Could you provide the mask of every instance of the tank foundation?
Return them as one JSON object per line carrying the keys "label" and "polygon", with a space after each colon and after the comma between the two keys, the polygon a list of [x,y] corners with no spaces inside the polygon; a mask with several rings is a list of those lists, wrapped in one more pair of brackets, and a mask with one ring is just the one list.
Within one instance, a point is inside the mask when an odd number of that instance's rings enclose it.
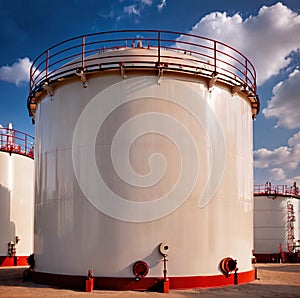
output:
{"label": "tank foundation", "polygon": [[[212,287],[227,286],[247,283],[255,280],[255,271],[254,269],[249,272],[234,273],[227,275],[201,276],[185,276],[169,277],[169,290],[181,289],[200,288]],[[99,290],[105,290],[128,291],[132,290],[139,291],[145,291],[164,292],[164,277],[127,278],[97,277],[94,277],[94,289]],[[59,274],[44,273],[35,271],[33,271],[32,276],[33,280],[38,283],[62,287],[72,289],[85,290],[86,280],[86,276],[63,275]]]}
{"label": "tank foundation", "polygon": [[0,256],[0,267],[18,266],[26,266],[28,265],[27,260],[28,256],[15,256],[11,257],[7,256]]}

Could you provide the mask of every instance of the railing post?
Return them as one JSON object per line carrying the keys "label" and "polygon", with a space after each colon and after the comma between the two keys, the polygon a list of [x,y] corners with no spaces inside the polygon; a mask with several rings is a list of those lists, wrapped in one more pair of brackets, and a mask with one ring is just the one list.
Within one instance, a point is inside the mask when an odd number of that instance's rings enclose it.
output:
{"label": "railing post", "polygon": [[245,80],[247,87],[248,85],[248,61],[245,57]]}
{"label": "railing post", "polygon": [[257,93],[257,88],[256,75],[256,71],[254,67],[252,67],[253,75],[254,79],[253,77],[254,87],[255,96]]}
{"label": "railing post", "polygon": [[46,53],[46,80],[48,80],[49,68],[49,50],[47,50]]}
{"label": "railing post", "polygon": [[25,143],[25,154],[27,154],[27,136],[25,133],[25,141],[24,139]]}
{"label": "railing post", "polygon": [[30,96],[32,94],[33,86],[33,65],[31,65],[30,70]]}
{"label": "railing post", "polygon": [[158,65],[160,65],[160,59],[161,61],[160,54],[160,31],[158,31]]}
{"label": "railing post", "polygon": [[81,66],[83,71],[84,67],[84,61],[85,63],[84,59],[85,45],[85,38],[86,37],[82,36],[82,47],[81,45],[82,50],[81,55],[82,64]]}
{"label": "railing post", "polygon": [[217,52],[216,45],[216,41],[214,41],[214,71],[216,74],[217,70],[217,64],[216,66],[217,62]]}

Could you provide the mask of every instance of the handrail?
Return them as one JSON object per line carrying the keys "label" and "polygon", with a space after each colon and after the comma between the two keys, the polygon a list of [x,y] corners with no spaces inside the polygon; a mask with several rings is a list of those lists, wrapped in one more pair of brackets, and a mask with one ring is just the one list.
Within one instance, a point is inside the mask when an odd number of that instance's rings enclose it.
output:
{"label": "handrail", "polygon": [[300,199],[300,195],[299,188],[295,185],[291,186],[285,185],[270,185],[272,184],[268,182],[264,185],[254,185],[254,196],[291,196]]}
{"label": "handrail", "polygon": [[23,155],[31,158],[34,159],[34,139],[35,138],[30,135],[14,129],[4,128],[0,128],[0,151],[1,151]]}
{"label": "handrail", "polygon": [[[117,31],[112,31],[93,33],[79,36],[68,39],[57,44],[44,51],[34,60],[30,69],[30,90],[28,98],[28,108],[31,116],[33,116],[32,107],[36,105],[38,94],[42,91],[45,84],[51,84],[66,77],[75,76],[75,72],[79,69],[86,73],[98,71],[102,71],[104,69],[99,69],[99,65],[104,64],[109,69],[120,67],[119,62],[124,58],[130,57],[122,51],[114,54],[115,62],[106,63],[107,55],[98,55],[96,60],[92,53],[106,53],[110,51],[130,48],[135,46],[135,41],[147,43],[147,49],[153,49],[156,51],[149,51],[149,56],[156,62],[148,67],[154,67],[161,68],[167,67],[172,70],[187,72],[208,77],[214,74],[219,74],[218,80],[231,85],[241,85],[242,91],[252,98],[251,104],[254,102],[256,110],[256,115],[259,111],[259,100],[257,95],[256,76],[256,72],[254,66],[244,55],[227,44],[208,38],[191,34],[170,31],[150,30],[121,30]],[[132,62],[131,68],[137,67],[147,67],[144,63],[149,63],[149,59],[145,58],[145,55],[134,54],[130,55]],[[164,50],[182,53],[176,58],[172,56],[173,60],[164,63],[168,57]]]}

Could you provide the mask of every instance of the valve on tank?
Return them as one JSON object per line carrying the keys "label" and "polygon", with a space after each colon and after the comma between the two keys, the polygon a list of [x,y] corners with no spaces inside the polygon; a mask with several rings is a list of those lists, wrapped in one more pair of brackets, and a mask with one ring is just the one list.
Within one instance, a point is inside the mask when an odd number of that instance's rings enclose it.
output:
{"label": "valve on tank", "polygon": [[149,271],[149,267],[147,263],[139,260],[140,261],[136,261],[133,266],[133,272],[136,278],[136,280],[138,280],[145,277],[148,273]]}
{"label": "valve on tank", "polygon": [[15,243],[13,243],[12,241],[8,243],[8,255],[10,258],[14,256],[15,256],[16,252],[16,250]]}
{"label": "valve on tank", "polygon": [[167,276],[167,267],[168,257],[167,259],[169,252],[170,254],[171,247],[169,244],[162,242],[159,247],[159,252],[162,254],[163,258],[164,269],[163,270],[163,292],[165,293],[169,293],[169,279]]}
{"label": "valve on tank", "polygon": [[220,263],[220,268],[222,272],[224,275],[228,275],[230,273],[234,271],[235,273],[238,270],[237,265],[237,260],[233,260],[233,259],[229,257],[225,257],[227,258],[222,259]]}
{"label": "valve on tank", "polygon": [[163,256],[164,268],[163,272],[164,276],[164,280],[167,280],[167,264],[168,258],[167,258],[169,253],[171,249],[171,246],[169,244],[162,242],[164,243],[161,243],[159,247],[159,251],[162,255]]}
{"label": "valve on tank", "polygon": [[92,292],[94,288],[94,279],[93,274],[91,268],[90,270],[89,268],[88,273],[85,283],[86,288],[86,292]]}

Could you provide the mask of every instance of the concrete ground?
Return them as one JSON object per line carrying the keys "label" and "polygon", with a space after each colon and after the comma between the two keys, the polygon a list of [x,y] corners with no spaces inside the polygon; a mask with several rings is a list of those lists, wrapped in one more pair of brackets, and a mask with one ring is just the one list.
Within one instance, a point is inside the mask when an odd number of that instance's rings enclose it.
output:
{"label": "concrete ground", "polygon": [[205,297],[251,297],[255,298],[266,297],[279,298],[300,297],[300,262],[293,264],[254,264],[258,271],[258,279],[248,284],[217,288],[186,290],[171,290],[169,294],[156,293],[150,292],[140,292],[126,291],[122,292],[110,291],[101,291],[95,290],[91,293],[60,289],[55,288],[38,284],[28,281],[24,282],[22,278],[22,274],[24,267],[18,268],[0,267],[0,297],[74,297],[122,297],[126,298],[133,297]]}

